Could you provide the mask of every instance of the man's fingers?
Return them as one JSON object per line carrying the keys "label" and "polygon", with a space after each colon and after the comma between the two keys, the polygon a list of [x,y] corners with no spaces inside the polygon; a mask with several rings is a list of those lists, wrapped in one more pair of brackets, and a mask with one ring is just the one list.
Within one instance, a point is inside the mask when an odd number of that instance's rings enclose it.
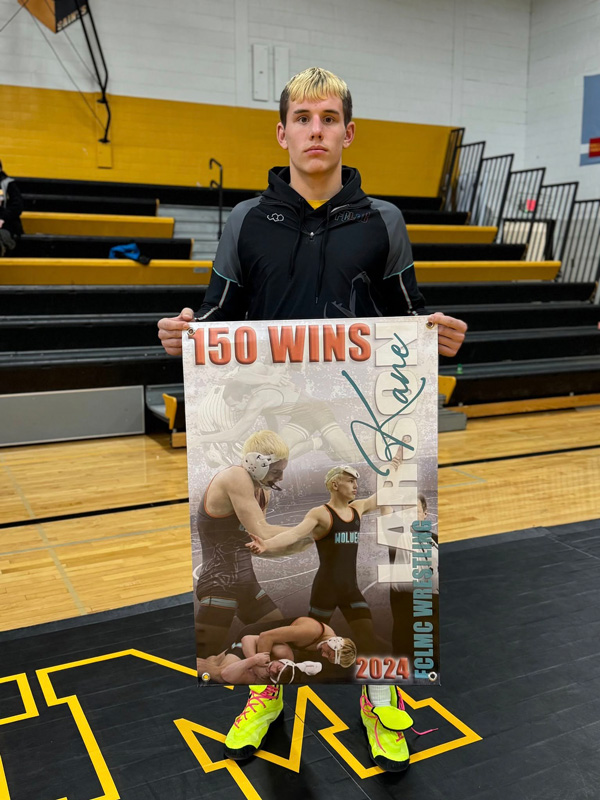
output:
{"label": "man's fingers", "polygon": [[441,312],[436,312],[428,316],[429,322],[455,330],[463,334],[466,333],[468,327],[465,322],[456,318],[446,315]]}
{"label": "man's fingers", "polygon": [[428,321],[437,325],[438,341],[438,350],[439,354],[447,356],[455,356],[464,341],[467,325],[464,321],[446,315],[441,312],[436,312],[428,316]]}

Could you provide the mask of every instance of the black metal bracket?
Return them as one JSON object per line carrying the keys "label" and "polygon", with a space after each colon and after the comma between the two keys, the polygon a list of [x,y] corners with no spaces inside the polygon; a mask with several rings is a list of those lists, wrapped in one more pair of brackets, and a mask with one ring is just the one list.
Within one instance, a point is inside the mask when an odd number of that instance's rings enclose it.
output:
{"label": "black metal bracket", "polygon": [[212,157],[209,162],[209,169],[212,169],[215,165],[219,170],[219,180],[215,181],[213,178],[210,182],[210,189],[218,189],[218,194],[219,220],[218,225],[218,238],[221,239],[222,229],[223,199],[223,167],[221,163]]}
{"label": "black metal bracket", "polygon": [[91,0],[86,0],[85,4],[87,8],[87,15],[90,19],[93,36],[101,61],[104,73],[104,78],[101,77],[97,61],[86,25],[85,24],[79,0],[74,0],[82,27],[102,97],[96,101],[100,104],[105,105],[107,112],[107,119],[103,137],[98,140],[102,143],[110,143],[108,136],[111,120],[111,111],[106,93],[109,77],[108,70],[95,24],[92,12],[91,4]]}

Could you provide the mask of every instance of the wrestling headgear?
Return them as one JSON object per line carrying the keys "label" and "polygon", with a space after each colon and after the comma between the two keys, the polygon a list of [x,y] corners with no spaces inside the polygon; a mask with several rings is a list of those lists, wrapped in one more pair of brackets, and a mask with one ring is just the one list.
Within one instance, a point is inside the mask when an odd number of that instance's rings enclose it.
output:
{"label": "wrestling headgear", "polygon": [[267,474],[271,465],[282,459],[272,455],[265,455],[255,452],[249,452],[243,458],[242,465],[254,480],[261,484]]}
{"label": "wrestling headgear", "polygon": [[333,636],[317,644],[317,647],[320,648],[325,644],[329,645],[329,647],[333,650],[335,654],[334,659],[334,663],[339,666],[341,659],[341,652],[344,646],[344,638],[339,636]]}
{"label": "wrestling headgear", "polygon": [[296,669],[308,676],[313,676],[319,673],[322,669],[323,665],[319,662],[306,661],[297,663],[287,659],[278,659],[281,663],[283,665],[275,678],[271,677],[271,682],[275,684],[279,683],[280,677],[288,666],[291,670],[291,676],[288,683],[292,683],[294,679]]}

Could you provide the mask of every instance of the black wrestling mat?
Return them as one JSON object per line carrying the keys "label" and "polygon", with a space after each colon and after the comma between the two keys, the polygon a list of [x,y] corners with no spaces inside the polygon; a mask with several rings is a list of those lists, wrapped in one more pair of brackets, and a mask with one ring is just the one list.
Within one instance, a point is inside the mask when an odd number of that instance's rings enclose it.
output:
{"label": "black wrestling mat", "polygon": [[170,598],[146,606],[0,634],[0,800],[237,800],[400,798],[415,800],[598,800],[600,777],[600,520],[547,529],[541,528],[443,546],[442,645],[444,687],[409,689],[407,702],[418,730],[439,729],[421,738],[408,733],[413,748],[412,767],[401,776],[381,774],[370,762],[359,718],[358,687],[286,687],[284,719],[273,724],[259,756],[241,766],[223,759],[221,742],[245,700],[244,690],[197,686],[194,672],[192,608],[189,597]]}

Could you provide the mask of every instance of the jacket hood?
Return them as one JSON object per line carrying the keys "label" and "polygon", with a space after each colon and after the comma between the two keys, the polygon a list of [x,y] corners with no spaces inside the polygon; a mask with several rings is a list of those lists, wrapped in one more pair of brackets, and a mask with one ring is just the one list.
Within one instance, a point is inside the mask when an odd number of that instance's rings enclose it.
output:
{"label": "jacket hood", "polygon": [[[290,167],[274,167],[269,171],[268,182],[268,187],[262,195],[266,200],[283,202],[296,207],[304,199],[290,185]],[[344,205],[364,202],[367,197],[361,187],[361,176],[357,169],[349,167],[342,167],[342,189],[326,203],[333,209]]]}

